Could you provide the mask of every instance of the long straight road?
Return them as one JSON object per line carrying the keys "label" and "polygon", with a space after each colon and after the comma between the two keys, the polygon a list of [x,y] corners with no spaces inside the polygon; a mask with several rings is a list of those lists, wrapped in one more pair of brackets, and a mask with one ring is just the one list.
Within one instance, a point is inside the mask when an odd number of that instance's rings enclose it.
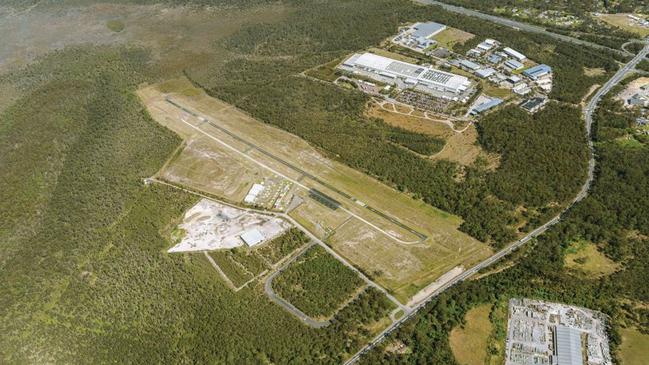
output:
{"label": "long straight road", "polygon": [[569,36],[548,31],[546,28],[539,26],[521,22],[506,18],[484,13],[471,9],[445,3],[440,1],[432,0],[415,0],[416,2],[427,5],[436,5],[441,7],[445,10],[486,20],[518,30],[542,34],[567,42],[573,43],[599,49],[611,51],[623,55],[632,55],[624,50],[614,49],[598,44]]}
{"label": "long straight road", "polygon": [[347,365],[356,363],[362,355],[380,343],[396,329],[419,312],[429,302],[441,293],[454,285],[459,283],[474,275],[479,271],[491,265],[546,231],[552,226],[561,221],[561,217],[577,203],[586,197],[594,179],[595,161],[594,150],[591,135],[592,119],[593,113],[602,97],[607,93],[630,72],[634,70],[635,66],[649,54],[649,42],[645,41],[645,47],[630,61],[626,64],[598,90],[583,110],[583,114],[590,157],[589,159],[587,179],[571,203],[558,215],[517,241],[511,243],[503,249],[445,284],[433,292],[424,300],[403,317],[378,334],[370,343],[361,349],[344,363]]}

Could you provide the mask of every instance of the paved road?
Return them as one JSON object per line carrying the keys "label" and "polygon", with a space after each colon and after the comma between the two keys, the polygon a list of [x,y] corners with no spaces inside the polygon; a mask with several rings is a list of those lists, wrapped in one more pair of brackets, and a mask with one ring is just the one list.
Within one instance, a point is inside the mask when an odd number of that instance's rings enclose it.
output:
{"label": "paved road", "polygon": [[496,262],[547,230],[561,220],[561,216],[577,203],[587,196],[590,187],[594,179],[595,162],[593,145],[591,137],[592,115],[602,97],[612,89],[626,74],[634,69],[637,64],[649,54],[649,43],[645,41],[645,47],[631,61],[626,64],[597,91],[583,110],[590,157],[588,167],[588,173],[586,181],[572,202],[559,214],[521,239],[512,243],[497,253],[456,277],[432,293],[409,313],[377,335],[370,343],[361,349],[344,364],[348,365],[357,362],[362,355],[380,343],[396,329],[409,319],[415,316],[428,302],[447,289],[460,282],[465,280],[478,272]]}
{"label": "paved road", "polygon": [[384,288],[369,278],[336,252],[289,215],[288,214],[240,206],[208,196],[199,192],[161,180],[152,177],[145,179],[145,183],[156,183],[171,187],[185,192],[194,195],[226,205],[238,209],[259,214],[278,217],[282,218],[290,222],[304,233],[314,242],[322,247],[340,262],[352,270],[369,286],[373,287],[381,292],[390,300],[395,304],[398,309],[402,309],[405,313],[409,313],[412,309],[400,302]]}
{"label": "paved road", "polygon": [[479,18],[516,29],[534,33],[539,33],[564,41],[610,51],[624,55],[630,55],[630,53],[618,49],[614,49],[601,45],[587,41],[565,35],[551,32],[540,26],[525,23],[506,18],[483,13],[478,11],[433,0],[414,0],[417,2],[429,5],[437,5],[449,11]]}

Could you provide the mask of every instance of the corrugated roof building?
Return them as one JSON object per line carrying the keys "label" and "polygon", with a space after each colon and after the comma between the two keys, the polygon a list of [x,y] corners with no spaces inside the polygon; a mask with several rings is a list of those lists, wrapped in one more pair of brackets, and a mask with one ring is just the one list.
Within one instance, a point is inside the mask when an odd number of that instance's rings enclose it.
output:
{"label": "corrugated roof building", "polygon": [[554,337],[555,355],[554,353],[553,363],[557,365],[583,365],[582,349],[581,342],[581,332],[573,328],[560,325],[555,327]]}

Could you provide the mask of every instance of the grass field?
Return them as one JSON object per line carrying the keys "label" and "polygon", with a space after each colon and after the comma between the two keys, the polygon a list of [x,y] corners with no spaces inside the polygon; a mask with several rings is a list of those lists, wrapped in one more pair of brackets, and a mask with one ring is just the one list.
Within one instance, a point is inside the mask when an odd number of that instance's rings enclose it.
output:
{"label": "grass field", "polygon": [[489,319],[489,315],[491,308],[491,304],[484,304],[468,311],[465,317],[466,325],[456,327],[450,332],[449,339],[449,343],[457,362],[461,365],[483,365],[487,356],[487,348],[489,337],[492,332],[492,325]]}
{"label": "grass field", "polygon": [[621,360],[621,365],[643,365],[647,363],[647,349],[649,349],[649,335],[640,333],[636,328],[626,328],[621,330],[622,342],[619,349],[619,352]]}
{"label": "grass field", "polygon": [[[461,219],[416,200],[385,185],[353,169],[324,157],[304,141],[290,134],[261,123],[229,105],[200,93],[188,92],[189,84],[178,81],[174,85],[183,93],[173,95],[173,99],[194,111],[202,113],[219,125],[312,174],[363,202],[353,203],[336,192],[310,179],[301,179],[301,174],[249,147],[213,126],[202,124],[200,128],[244,153],[228,152],[242,161],[256,160],[291,179],[300,179],[300,183],[309,188],[315,188],[337,199],[350,212],[367,221],[363,222],[355,218],[338,228],[350,215],[340,209],[335,211],[327,208],[307,197],[303,187],[292,192],[301,195],[305,203],[290,214],[319,237],[331,236],[331,244],[357,266],[370,273],[383,273],[377,279],[385,284],[404,300],[455,266],[476,263],[492,252],[488,246],[458,231]],[[184,123],[183,119],[195,125],[201,122],[164,101],[158,87],[154,85],[140,90],[139,95],[155,119],[190,141],[201,133]],[[413,234],[384,218],[365,209],[361,204],[367,204],[394,217],[405,224],[428,236],[426,241],[412,245],[400,243],[388,235],[405,242],[415,242],[419,239]],[[243,181],[259,178],[259,166],[248,169],[233,163],[226,176],[241,176]],[[405,270],[393,264],[399,257],[406,261],[408,256],[416,263]],[[214,140],[209,149],[221,154],[229,149]],[[374,257],[379,249],[385,254],[370,263],[369,257]],[[374,239],[359,241],[358,237],[367,235]],[[370,226],[368,222],[381,229],[383,233]],[[166,92],[173,92],[166,83]],[[343,233],[334,232],[337,228]]]}
{"label": "grass field", "polygon": [[316,318],[329,318],[364,286],[363,280],[353,271],[341,263],[319,246],[313,246],[277,276],[273,282],[273,287],[277,294],[288,301],[309,316]]}
{"label": "grass field", "polygon": [[452,49],[454,45],[458,43],[462,44],[468,40],[469,40],[475,36],[470,33],[451,27],[447,27],[447,28],[433,37],[440,45],[448,49]]}
{"label": "grass field", "polygon": [[618,14],[602,14],[596,18],[603,20],[605,22],[622,29],[636,34],[642,37],[649,35],[649,28],[639,26],[631,23],[631,21],[628,17],[629,14],[623,13]]}
{"label": "grass field", "polygon": [[573,242],[567,250],[564,260],[566,267],[589,277],[599,277],[612,274],[620,268],[619,264],[606,257],[604,254],[599,251],[595,245],[589,242],[580,240]]}

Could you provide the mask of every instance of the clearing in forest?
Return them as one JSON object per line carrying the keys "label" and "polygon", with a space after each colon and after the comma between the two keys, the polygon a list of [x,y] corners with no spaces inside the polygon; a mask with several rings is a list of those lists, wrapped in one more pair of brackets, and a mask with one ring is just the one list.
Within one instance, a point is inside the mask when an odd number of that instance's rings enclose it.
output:
{"label": "clearing in forest", "polygon": [[[395,293],[403,302],[455,266],[469,267],[491,254],[490,247],[459,231],[458,227],[462,222],[461,218],[439,210],[394,189],[360,172],[327,158],[303,140],[291,134],[258,121],[232,106],[208,96],[185,80],[177,80],[172,83],[143,87],[138,93],[154,119],[184,137],[186,147],[175,155],[157,175],[172,182],[219,195],[226,191],[233,192],[225,197],[236,202],[241,202],[241,196],[253,182],[259,183],[268,178],[290,181],[292,185],[277,198],[293,218],[319,238],[327,240],[337,251]],[[183,159],[192,160],[191,168],[184,171],[212,171],[208,179],[184,172],[176,162]],[[199,154],[187,147],[198,144],[205,149]],[[227,156],[227,164],[221,159],[212,156]],[[225,182],[216,182],[223,175]],[[205,187],[224,184],[210,189]]]}
{"label": "clearing in forest", "polygon": [[637,34],[642,37],[649,35],[649,27],[644,27],[638,24],[638,22],[630,17],[631,15],[640,19],[642,18],[638,15],[625,13],[620,13],[618,14],[600,14],[597,18],[616,27],[618,27],[626,31],[631,32]]}
{"label": "clearing in forest", "polygon": [[592,278],[595,278],[612,274],[620,268],[620,265],[607,257],[599,251],[595,244],[587,241],[579,240],[574,242],[567,248],[564,260],[565,266],[573,272]]}
{"label": "clearing in forest", "polygon": [[622,365],[642,365],[646,364],[647,356],[647,349],[649,349],[649,334],[644,334],[635,328],[625,328],[620,330],[622,341],[619,350]]}
{"label": "clearing in forest", "polygon": [[466,323],[462,326],[457,326],[450,332],[449,339],[449,343],[454,356],[459,364],[466,365],[484,365],[487,354],[488,341],[492,331],[492,325],[489,318],[492,305],[488,304],[483,304],[468,311],[465,316]]}
{"label": "clearing in forest", "polygon": [[[178,227],[174,234],[176,240],[181,240],[167,252],[181,252],[200,251],[220,249],[227,249],[241,246],[246,243],[252,246],[274,238],[278,236],[289,228],[289,224],[283,220],[275,217],[247,211],[228,206],[206,199],[202,199],[185,213],[183,221]],[[243,241],[247,234],[260,235],[261,241]]]}

